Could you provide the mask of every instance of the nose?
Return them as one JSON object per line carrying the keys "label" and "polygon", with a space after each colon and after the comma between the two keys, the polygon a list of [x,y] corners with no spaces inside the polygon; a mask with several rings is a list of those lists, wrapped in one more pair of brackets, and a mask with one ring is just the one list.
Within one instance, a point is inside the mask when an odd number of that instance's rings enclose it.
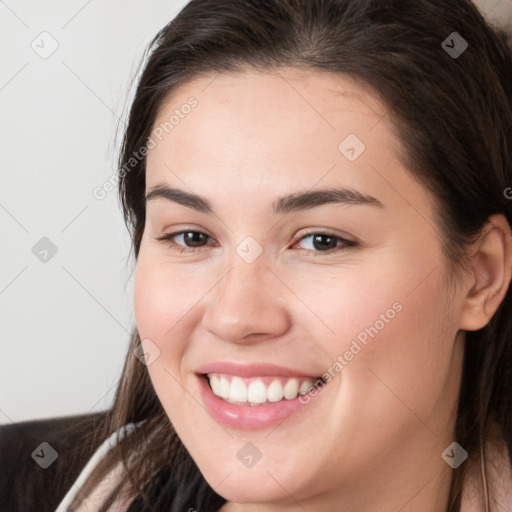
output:
{"label": "nose", "polygon": [[202,323],[204,328],[223,340],[232,344],[250,345],[272,339],[283,335],[290,327],[290,315],[285,302],[285,286],[268,266],[266,260],[262,255],[254,262],[248,263],[235,254],[232,265],[227,273],[208,295],[210,300],[204,312]]}

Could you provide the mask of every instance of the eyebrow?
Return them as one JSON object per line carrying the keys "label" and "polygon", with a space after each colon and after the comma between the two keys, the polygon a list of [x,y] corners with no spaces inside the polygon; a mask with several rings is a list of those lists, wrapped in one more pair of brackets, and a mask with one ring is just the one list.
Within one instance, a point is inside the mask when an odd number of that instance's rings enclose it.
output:
{"label": "eyebrow", "polygon": [[[366,205],[384,208],[383,203],[374,197],[353,189],[341,187],[339,188],[320,189],[311,191],[294,193],[280,198],[272,203],[272,209],[275,214],[283,214],[291,212],[305,210],[329,204]],[[150,189],[145,197],[146,204],[149,202],[158,198],[163,198],[190,208],[202,213],[211,214],[215,214],[211,204],[207,199],[195,194],[187,192],[183,190],[169,187],[163,184],[158,184]]]}

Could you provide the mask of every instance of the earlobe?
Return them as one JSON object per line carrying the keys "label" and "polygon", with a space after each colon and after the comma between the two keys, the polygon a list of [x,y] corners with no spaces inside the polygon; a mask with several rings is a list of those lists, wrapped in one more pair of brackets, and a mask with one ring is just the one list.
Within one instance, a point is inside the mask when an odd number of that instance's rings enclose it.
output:
{"label": "earlobe", "polygon": [[460,321],[460,329],[471,331],[483,328],[493,316],[506,294],[510,283],[512,271],[512,237],[509,225],[504,215],[500,214],[490,216],[486,225],[482,231],[482,235],[472,248],[471,265],[471,284],[467,292],[462,305]]}

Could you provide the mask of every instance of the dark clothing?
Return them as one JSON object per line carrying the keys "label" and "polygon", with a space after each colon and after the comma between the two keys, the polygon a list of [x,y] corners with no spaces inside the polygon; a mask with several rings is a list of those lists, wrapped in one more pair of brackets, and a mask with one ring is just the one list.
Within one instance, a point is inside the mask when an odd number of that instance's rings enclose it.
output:
{"label": "dark clothing", "polygon": [[[0,512],[54,512],[94,452],[105,439],[99,438],[81,447],[81,452],[73,457],[69,449],[80,443],[85,433],[97,428],[104,419],[106,412],[68,416],[0,425]],[[57,457],[46,469],[42,468],[55,456],[51,449],[57,451]],[[40,444],[47,442],[51,448]]]}
{"label": "dark clothing", "polygon": [[[97,413],[27,421],[0,426],[0,512],[54,512],[66,495],[94,453],[106,438],[99,427],[106,417],[106,411]],[[172,464],[164,466],[145,486],[143,495],[137,496],[128,508],[128,512],[186,512],[190,510],[201,512],[216,512],[227,501],[213,491],[204,479],[185,449],[186,456],[180,458],[180,467],[172,469]],[[52,462],[51,455],[56,452],[58,456]],[[43,466],[48,462],[52,463],[44,470]]]}

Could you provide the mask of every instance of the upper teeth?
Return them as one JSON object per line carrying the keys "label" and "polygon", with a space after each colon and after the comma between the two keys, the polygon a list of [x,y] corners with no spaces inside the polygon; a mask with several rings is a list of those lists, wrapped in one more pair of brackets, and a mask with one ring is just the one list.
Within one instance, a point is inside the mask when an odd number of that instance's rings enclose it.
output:
{"label": "upper teeth", "polygon": [[207,375],[211,387],[214,394],[230,402],[241,403],[261,404],[267,402],[276,402],[284,399],[291,400],[297,398],[298,395],[308,392],[313,385],[313,380],[306,378],[263,377],[249,378],[244,378],[211,373]]}

